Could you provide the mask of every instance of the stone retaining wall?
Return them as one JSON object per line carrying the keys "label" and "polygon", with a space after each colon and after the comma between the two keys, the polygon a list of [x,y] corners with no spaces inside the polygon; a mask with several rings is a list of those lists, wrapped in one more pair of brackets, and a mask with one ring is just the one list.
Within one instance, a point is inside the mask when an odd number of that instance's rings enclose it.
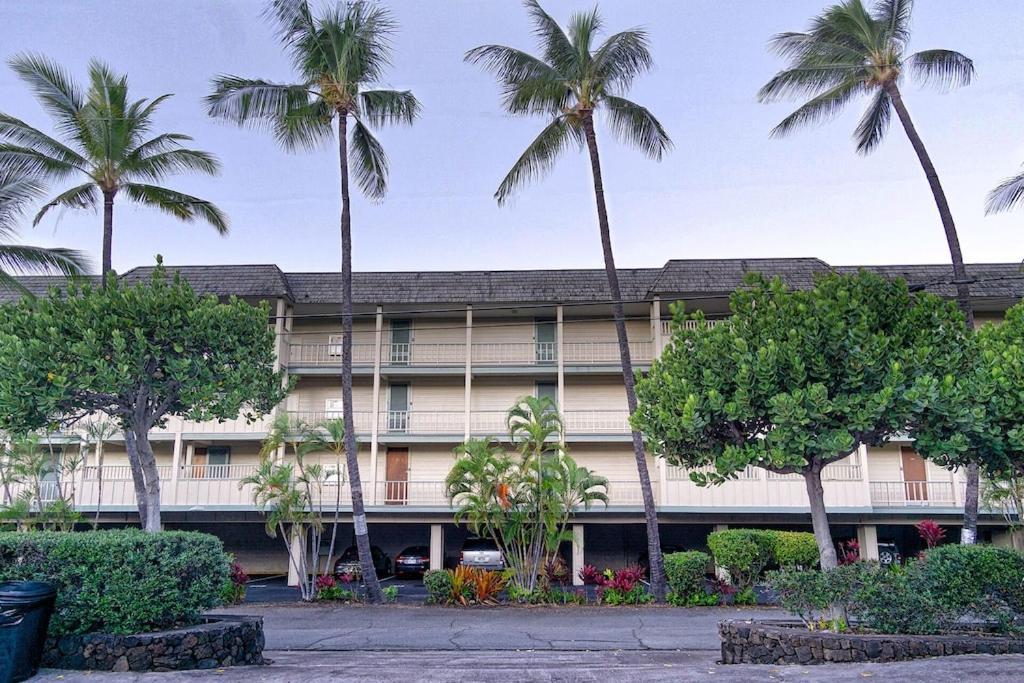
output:
{"label": "stone retaining wall", "polygon": [[948,655],[1024,653],[1024,639],[982,634],[927,635],[842,634],[807,630],[800,622],[771,622],[725,621],[719,624],[723,664],[794,664],[807,665],[834,662],[887,662]]}
{"label": "stone retaining wall", "polygon": [[262,626],[262,617],[219,615],[209,618],[206,622],[182,629],[134,635],[116,635],[96,633],[66,636],[57,640],[48,639],[42,665],[52,668],[109,671],[161,671],[216,668],[228,666],[265,663],[262,654],[265,641]]}

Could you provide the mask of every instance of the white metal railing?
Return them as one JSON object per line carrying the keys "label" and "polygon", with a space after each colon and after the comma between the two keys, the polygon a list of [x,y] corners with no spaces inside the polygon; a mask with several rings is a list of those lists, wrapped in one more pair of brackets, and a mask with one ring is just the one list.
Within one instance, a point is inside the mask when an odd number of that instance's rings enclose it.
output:
{"label": "white metal railing", "polygon": [[489,365],[543,365],[557,363],[557,342],[479,342],[472,344],[472,364]]}
{"label": "white metal railing", "polygon": [[[588,341],[586,342],[564,342],[563,347],[564,359],[566,363],[580,364],[597,363],[620,363],[619,344],[615,341]],[[654,341],[629,341],[630,356],[633,361],[651,361],[654,356]]]}
{"label": "white metal railing", "polygon": [[[308,342],[292,343],[288,345],[287,360],[289,366],[341,366],[342,345],[340,341],[334,342]],[[369,343],[353,343],[353,366],[362,366],[373,365],[375,344]]]}
{"label": "white metal railing", "polygon": [[[716,472],[714,467],[689,468],[669,465],[666,470],[666,481],[691,481],[690,476],[690,472]],[[764,475],[764,470],[753,465],[749,465],[737,473],[735,479],[745,481],[762,479]]]}
{"label": "white metal railing", "polygon": [[955,502],[953,483],[949,481],[871,481],[869,484],[871,504],[878,506],[904,506],[908,507],[925,506],[953,506]]}
{"label": "white metal railing", "polygon": [[444,492],[444,481],[384,481],[377,483],[376,498],[376,503],[380,505],[397,506],[437,506],[448,507],[448,502]]}
{"label": "white metal railing", "polygon": [[[340,420],[344,418],[342,410],[319,411],[297,410],[287,410],[290,422],[300,421],[310,425],[332,420]],[[373,421],[373,413],[368,411],[354,411],[353,416],[356,433],[367,434],[371,432]]]}
{"label": "white metal railing", "polygon": [[392,410],[380,414],[380,432],[395,433],[432,434],[453,434],[462,433],[465,428],[465,411],[396,411]]}
{"label": "white metal railing", "polygon": [[[666,338],[671,335],[673,322],[672,320],[664,320],[661,322],[662,328],[662,333]],[[698,324],[696,320],[687,320],[683,322],[683,329],[692,330],[698,329]],[[710,328],[727,322],[727,319],[706,319],[705,321]]]}
{"label": "white metal railing", "polygon": [[389,365],[438,366],[457,366],[465,364],[465,343],[423,343],[413,342],[411,343],[385,343],[382,349],[382,364]]}
{"label": "white metal railing", "polygon": [[240,480],[250,475],[256,471],[258,465],[250,464],[233,465],[229,464],[204,464],[182,465],[179,470],[179,479],[208,479],[231,480]]}
{"label": "white metal railing", "polygon": [[566,433],[573,434],[604,434],[609,433],[622,434],[630,432],[629,417],[628,410],[594,410],[592,411],[566,411],[563,415]]}

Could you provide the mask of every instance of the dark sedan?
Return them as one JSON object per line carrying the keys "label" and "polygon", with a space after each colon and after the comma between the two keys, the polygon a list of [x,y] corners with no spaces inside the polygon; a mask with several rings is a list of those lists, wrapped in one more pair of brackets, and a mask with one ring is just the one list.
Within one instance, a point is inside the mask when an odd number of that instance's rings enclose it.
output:
{"label": "dark sedan", "polygon": [[[338,576],[345,574],[358,578],[363,576],[356,546],[352,545],[345,550],[336,562],[334,568],[334,574]],[[372,560],[377,574],[380,579],[391,575],[392,565],[390,558],[375,544],[371,549]]]}
{"label": "dark sedan", "polygon": [[399,577],[410,576],[421,576],[430,568],[430,554],[428,546],[410,546],[401,551],[395,558],[394,567],[395,575]]}

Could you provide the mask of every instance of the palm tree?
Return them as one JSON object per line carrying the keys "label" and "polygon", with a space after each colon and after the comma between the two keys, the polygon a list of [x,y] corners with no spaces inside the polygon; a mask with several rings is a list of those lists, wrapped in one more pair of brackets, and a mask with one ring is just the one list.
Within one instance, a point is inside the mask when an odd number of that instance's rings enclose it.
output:
{"label": "palm tree", "polygon": [[336,3],[315,17],[305,0],[272,0],[267,13],[279,25],[281,40],[290,52],[301,81],[292,85],[222,74],[214,80],[214,92],[207,98],[208,114],[243,125],[269,129],[287,151],[315,149],[329,142],[334,134],[333,125],[337,124],[341,203],[340,225],[342,272],[342,393],[347,467],[350,481],[356,544],[370,599],[379,603],[383,598],[372,562],[357,455],[352,400],[352,302],[351,217],[349,187],[350,146],[357,185],[370,200],[382,200],[387,186],[388,161],[382,146],[369,127],[392,123],[411,124],[419,113],[420,104],[411,92],[375,88],[391,58],[390,38],[397,26],[387,10],[368,2]]}
{"label": "palm tree", "polygon": [[[569,146],[588,149],[605,267],[612,304],[628,408],[631,416],[637,405],[622,299],[612,247],[595,126],[595,112],[602,111],[611,130],[620,140],[658,161],[671,146],[669,136],[649,110],[623,97],[636,77],[653,67],[646,31],[636,28],[613,34],[595,48],[594,43],[603,26],[598,10],[572,15],[566,31],[533,0],[524,2],[533,20],[543,56],[539,58],[514,48],[498,45],[485,45],[469,51],[465,60],[481,65],[496,76],[503,89],[504,106],[510,113],[522,115],[540,114],[551,118],[546,126],[518,159],[499,186],[495,196],[500,205],[527,182],[543,175]],[[643,497],[651,568],[652,591],[658,601],[664,600],[666,589],[655,505],[641,433],[632,431],[633,448]]]}
{"label": "palm tree", "polygon": [[58,273],[68,276],[81,275],[89,269],[88,259],[78,251],[60,248],[50,249],[9,243],[16,233],[16,222],[27,204],[42,193],[42,189],[38,183],[20,174],[0,168],[0,240],[5,241],[0,246],[0,285],[19,291],[23,295],[31,295],[25,287],[13,276],[30,273]]}
{"label": "palm tree", "polygon": [[1006,211],[1016,207],[1024,202],[1024,172],[1007,179],[990,192],[986,200],[986,215]]}
{"label": "palm tree", "polygon": [[58,139],[12,116],[0,114],[0,170],[14,170],[39,183],[57,182],[72,179],[82,182],[49,199],[34,217],[37,225],[51,208],[96,209],[103,202],[102,274],[111,272],[114,200],[120,193],[135,203],[159,209],[187,223],[202,219],[223,235],[228,231],[228,221],[219,208],[204,200],[156,184],[175,172],[196,172],[215,176],[221,167],[215,157],[205,152],[185,148],[180,144],[193,138],[176,132],[151,136],[153,112],[169,95],[129,102],[127,76],[115,74],[107,65],[93,59],[89,65],[89,88],[84,92],[60,66],[42,56],[25,54],[13,58],[8,62],[54,120]]}
{"label": "palm tree", "polygon": [[314,425],[310,432],[307,442],[310,452],[325,451],[334,456],[335,462],[334,469],[326,471],[326,479],[333,480],[335,487],[335,498],[334,515],[330,542],[327,557],[329,563],[334,557],[338,526],[340,519],[341,492],[344,481],[344,468],[341,460],[345,455],[345,436],[344,419],[333,418],[320,421]]}
{"label": "palm tree", "polygon": [[[788,61],[787,67],[778,73],[759,91],[758,97],[761,102],[810,98],[772,130],[773,137],[784,136],[803,126],[810,125],[832,117],[857,96],[870,96],[870,101],[854,133],[858,153],[867,154],[877,148],[887,131],[894,110],[916,154],[927,179],[940,216],[952,262],[958,304],[972,330],[974,325],[968,278],[953,217],[936,170],[911,118],[899,88],[906,73],[923,84],[946,89],[969,84],[974,76],[973,62],[961,53],[939,48],[908,54],[912,0],[879,0],[871,11],[860,0],[848,0],[830,7],[813,19],[807,32],[789,32],[776,35],[771,42],[772,50]],[[976,536],[978,508],[978,465],[972,462],[967,468],[967,483],[962,543],[974,543]]]}

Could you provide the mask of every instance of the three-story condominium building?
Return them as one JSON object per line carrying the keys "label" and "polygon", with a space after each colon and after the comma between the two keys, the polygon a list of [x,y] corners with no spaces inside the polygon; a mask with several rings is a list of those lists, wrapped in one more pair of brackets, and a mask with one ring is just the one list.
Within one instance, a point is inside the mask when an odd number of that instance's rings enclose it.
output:
{"label": "three-story condominium building", "polygon": [[[452,448],[469,438],[504,434],[506,410],[523,395],[551,396],[564,415],[566,443],[577,462],[608,478],[610,504],[576,512],[570,555],[573,565],[617,566],[638,562],[646,548],[641,497],[630,441],[627,409],[604,271],[558,270],[355,273],[354,282],[353,396],[360,464],[373,542],[392,556],[407,545],[430,546],[432,566],[440,567],[456,557],[466,532],[455,525],[442,483],[453,462]],[[254,469],[271,417],[249,424],[242,419],[198,424],[174,419],[151,436],[160,466],[165,526],[201,530],[219,535],[251,573],[284,573],[289,565],[279,540],[267,538],[250,489],[239,482]],[[296,379],[295,388],[279,410],[311,422],[341,415],[340,275],[336,273],[285,273],[272,264],[241,266],[186,266],[174,268],[200,293],[270,303],[280,366]],[[963,477],[920,458],[909,441],[894,441],[882,448],[861,451],[825,468],[825,497],[836,540],[857,538],[864,556],[877,557],[879,544],[895,543],[905,554],[917,549],[912,525],[925,517],[959,525],[963,499]],[[663,267],[620,270],[633,363],[642,373],[670,341],[671,302],[682,301],[688,310],[701,309],[712,322],[726,319],[729,296],[749,270],[780,277],[793,287],[809,287],[817,273],[856,270],[804,257],[799,259],[670,260]],[[649,461],[664,549],[700,547],[711,530],[730,525],[810,528],[809,510],[803,480],[750,467],[734,481],[708,489],[694,485],[684,470],[652,457]],[[131,475],[120,434],[103,444],[102,474],[96,448],[71,482],[51,481],[52,492],[73,484],[77,509],[110,525],[137,522]],[[978,323],[997,319],[1024,294],[1018,263],[969,266]],[[949,266],[873,266],[869,269],[952,298]],[[986,509],[981,516],[983,538],[1004,541],[1008,524],[1000,512]],[[331,514],[339,498],[344,513],[351,503],[345,477],[330,482],[324,495]],[[136,268],[121,277],[131,283],[148,277],[151,268]],[[50,278],[23,278],[28,289],[43,292]],[[343,514],[340,549],[351,541],[349,518]],[[66,433],[53,439],[72,449],[74,440]]]}

